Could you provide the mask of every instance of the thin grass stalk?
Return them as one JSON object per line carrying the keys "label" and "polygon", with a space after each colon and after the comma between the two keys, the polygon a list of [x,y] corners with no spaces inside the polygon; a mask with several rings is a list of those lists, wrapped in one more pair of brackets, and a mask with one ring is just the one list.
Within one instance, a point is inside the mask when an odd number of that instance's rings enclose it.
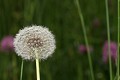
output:
{"label": "thin grass stalk", "polygon": [[107,30],[108,42],[108,51],[109,55],[108,53],[109,57],[109,66],[110,76],[110,80],[114,79],[113,78],[112,71],[112,65],[111,58],[110,45],[110,30],[109,19],[109,15],[108,4],[108,0],[105,0],[106,12],[106,18],[107,26]]}
{"label": "thin grass stalk", "polygon": [[120,41],[120,9],[119,11],[120,7],[119,9],[120,5],[120,0],[118,0],[118,52],[117,56],[118,54],[117,59],[117,80],[119,80],[120,73],[119,69],[120,65],[119,58],[119,53],[120,45],[119,47]]}
{"label": "thin grass stalk", "polygon": [[88,40],[87,36],[86,31],[84,20],[81,10],[80,5],[78,0],[76,0],[76,3],[79,15],[81,22],[83,32],[85,41],[85,44],[87,48],[87,52],[89,64],[91,76],[91,79],[94,80],[94,76],[92,62],[89,48]]}

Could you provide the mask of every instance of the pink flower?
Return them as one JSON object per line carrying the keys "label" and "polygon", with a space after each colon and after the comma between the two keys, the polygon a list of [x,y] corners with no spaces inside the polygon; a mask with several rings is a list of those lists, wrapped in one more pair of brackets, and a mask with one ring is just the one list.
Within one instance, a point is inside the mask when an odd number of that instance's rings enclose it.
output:
{"label": "pink flower", "polygon": [[5,36],[1,41],[0,45],[1,49],[1,50],[6,52],[14,50],[13,41],[14,37],[13,39],[13,36]]}
{"label": "pink flower", "polygon": [[[111,57],[113,61],[116,61],[117,57],[117,44],[115,42],[111,42],[110,45],[110,47]],[[108,60],[108,56],[109,58],[108,53],[108,43],[107,40],[104,44],[102,52],[103,56],[103,61],[106,63]]]}
{"label": "pink flower", "polygon": [[93,27],[100,27],[101,23],[99,19],[100,18],[94,18],[92,24]]}
{"label": "pink flower", "polygon": [[[80,53],[86,53],[87,51],[87,47],[85,45],[81,44],[78,48]],[[90,45],[89,48],[90,52],[94,51],[93,50],[93,49]]]}

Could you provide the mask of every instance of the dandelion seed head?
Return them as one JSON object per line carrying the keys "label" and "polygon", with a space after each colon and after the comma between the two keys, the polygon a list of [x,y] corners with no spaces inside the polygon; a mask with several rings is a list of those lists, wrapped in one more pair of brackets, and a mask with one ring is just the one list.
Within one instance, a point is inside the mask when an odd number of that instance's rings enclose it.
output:
{"label": "dandelion seed head", "polygon": [[48,30],[49,29],[41,26],[32,26],[30,27],[25,27],[24,29],[20,30],[18,34],[16,36],[14,40],[14,44],[15,50],[18,55],[19,56],[20,56],[24,59],[29,59],[27,60],[33,59],[33,60],[37,58],[41,59],[45,59],[49,56],[51,56],[51,55],[54,51],[56,47],[55,44],[55,42],[54,35]]}

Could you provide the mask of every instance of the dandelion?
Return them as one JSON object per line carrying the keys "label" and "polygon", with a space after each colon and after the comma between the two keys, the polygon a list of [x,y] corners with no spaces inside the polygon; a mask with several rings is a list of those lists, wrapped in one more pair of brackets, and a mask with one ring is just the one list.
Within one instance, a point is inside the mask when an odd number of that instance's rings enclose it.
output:
{"label": "dandelion", "polygon": [[14,40],[14,44],[15,50],[18,55],[19,56],[20,56],[24,59],[29,59],[27,60],[33,59],[37,59],[35,58],[41,59],[45,59],[49,56],[51,56],[51,55],[54,51],[56,47],[55,46],[55,40],[53,34],[47,29],[49,28],[44,28],[41,26],[34,26],[30,27],[25,27],[24,29],[20,30],[18,34],[16,36]]}
{"label": "dandelion", "polygon": [[[116,61],[117,57],[117,44],[116,43],[111,41],[110,46],[111,57],[113,61]],[[103,61],[106,63],[108,59],[108,44],[107,40],[104,44],[102,52],[103,56]]]}
{"label": "dandelion", "polygon": [[9,36],[6,36],[2,39],[0,45],[1,43],[0,47],[1,45],[1,50],[5,52],[13,51],[14,49],[13,42],[13,38],[14,40],[13,36],[7,35]]}
{"label": "dandelion", "polygon": [[41,26],[32,26],[30,27],[25,27],[24,29],[20,30],[18,34],[16,36],[14,40],[14,45],[16,53],[24,59],[31,60],[36,60],[37,80],[40,80],[39,71],[39,60],[45,59],[52,55],[52,54],[54,51],[56,47],[55,44],[55,42],[54,35],[48,30],[49,29]]}

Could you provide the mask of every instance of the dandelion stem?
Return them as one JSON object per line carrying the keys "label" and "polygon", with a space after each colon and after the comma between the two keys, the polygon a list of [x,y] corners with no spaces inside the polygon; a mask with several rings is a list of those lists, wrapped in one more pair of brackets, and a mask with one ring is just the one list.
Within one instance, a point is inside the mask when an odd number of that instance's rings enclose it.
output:
{"label": "dandelion stem", "polygon": [[21,80],[22,80],[23,70],[24,59],[23,61],[22,59],[21,68],[20,79]]}
{"label": "dandelion stem", "polygon": [[92,62],[90,53],[89,46],[87,37],[86,30],[84,20],[81,10],[80,5],[78,0],[76,0],[77,9],[78,9],[79,16],[81,20],[82,27],[84,36],[85,42],[87,49],[88,56],[89,64],[91,75],[91,79],[94,80],[94,76]]}
{"label": "dandelion stem", "polygon": [[119,52],[120,46],[119,47],[120,41],[120,9],[119,11],[120,4],[120,0],[118,0],[118,52],[117,56],[118,54],[117,61],[117,80],[119,80],[120,71],[119,70],[120,65],[119,58],[119,54],[120,50]]}
{"label": "dandelion stem", "polygon": [[108,53],[109,57],[109,66],[110,76],[110,80],[114,79],[111,77],[113,77],[112,74],[112,66],[111,59],[110,46],[110,30],[109,21],[109,17],[108,4],[108,0],[105,0],[106,10],[106,16],[107,26],[107,30],[108,42],[108,51],[109,55]]}
{"label": "dandelion stem", "polygon": [[40,71],[39,66],[39,59],[36,59],[36,68],[37,80],[40,80],[40,74],[39,69]]}

